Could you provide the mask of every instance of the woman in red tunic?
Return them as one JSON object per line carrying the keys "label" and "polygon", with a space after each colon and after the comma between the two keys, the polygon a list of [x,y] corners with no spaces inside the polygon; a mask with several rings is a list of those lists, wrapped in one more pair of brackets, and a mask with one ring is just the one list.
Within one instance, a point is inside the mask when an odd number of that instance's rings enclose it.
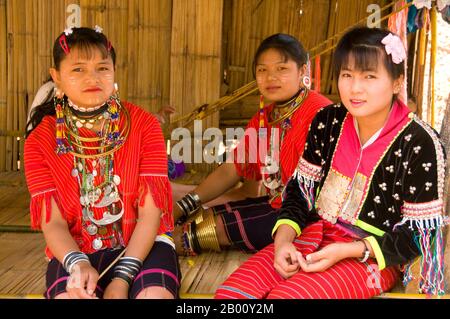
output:
{"label": "woman in red tunic", "polygon": [[[234,159],[229,159],[212,173],[198,186],[180,200],[174,208],[174,215],[181,224],[189,217],[197,220],[186,223],[175,231],[174,237],[178,254],[193,255],[209,249],[219,251],[222,247],[233,246],[245,251],[254,252],[264,247],[272,241],[271,231],[276,221],[276,210],[281,204],[281,193],[286,182],[292,173],[303,151],[308,128],[316,112],[323,107],[332,103],[328,99],[317,93],[308,89],[310,80],[307,74],[308,55],[299,41],[290,35],[282,34],[275,34],[264,40],[256,51],[253,68],[259,90],[261,94],[260,110],[250,121],[246,129],[245,135],[234,152]],[[258,192],[261,180],[266,189],[267,196],[260,196]],[[244,187],[227,192],[235,186],[240,180],[244,180]],[[203,212],[202,202],[211,208]],[[264,150],[262,156],[258,149]]]}
{"label": "woman in red tunic", "polygon": [[49,70],[56,87],[54,100],[35,108],[31,115],[30,128],[25,145],[25,173],[31,197],[30,211],[32,228],[41,229],[47,242],[46,254],[50,260],[46,276],[47,290],[45,294],[47,298],[171,298],[177,297],[180,280],[179,266],[172,239],[173,219],[171,212],[171,190],[167,175],[167,160],[162,132],[157,119],[137,106],[119,99],[114,81],[115,65],[115,53],[114,49],[99,27],[66,29],[56,40],[53,51],[55,67]]}

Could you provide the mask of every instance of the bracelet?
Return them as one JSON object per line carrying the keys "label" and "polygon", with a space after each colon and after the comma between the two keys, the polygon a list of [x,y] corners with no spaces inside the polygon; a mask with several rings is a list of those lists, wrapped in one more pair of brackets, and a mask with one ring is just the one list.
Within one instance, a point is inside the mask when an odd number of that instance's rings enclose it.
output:
{"label": "bracelet", "polygon": [[67,273],[72,274],[73,267],[78,263],[83,261],[86,262],[90,263],[90,261],[87,255],[79,251],[71,251],[64,256],[62,264]]}
{"label": "bracelet", "polygon": [[177,206],[179,207],[182,212],[184,217],[186,218],[190,216],[190,215],[201,207],[201,202],[200,198],[196,193],[192,192],[184,196],[183,198],[176,202]]}
{"label": "bracelet", "polygon": [[370,255],[370,250],[369,250],[367,245],[364,239],[360,240],[362,241],[365,247],[364,249],[363,256],[362,258],[359,258],[359,261],[362,263],[366,262],[369,259]]}
{"label": "bracelet", "polygon": [[187,194],[194,202],[196,207],[200,207],[201,203],[201,201],[199,195],[193,192]]}
{"label": "bracelet", "polygon": [[118,262],[114,269],[114,273],[113,278],[117,278],[123,280],[127,282],[130,287],[134,279],[139,272],[143,264],[143,262],[137,258],[133,257],[121,257]]}

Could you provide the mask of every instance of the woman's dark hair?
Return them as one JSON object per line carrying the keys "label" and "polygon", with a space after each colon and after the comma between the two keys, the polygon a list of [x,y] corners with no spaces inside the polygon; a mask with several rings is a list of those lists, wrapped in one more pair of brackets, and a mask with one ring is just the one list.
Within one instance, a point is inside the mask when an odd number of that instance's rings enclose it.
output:
{"label": "woman's dark hair", "polygon": [[339,79],[339,75],[342,69],[349,66],[349,60],[350,56],[354,58],[354,69],[361,71],[377,69],[379,61],[383,61],[384,65],[390,76],[394,80],[398,79],[401,75],[404,75],[404,61],[398,64],[394,63],[391,56],[387,55],[384,44],[380,41],[392,32],[383,29],[363,27],[356,27],[347,32],[340,40],[336,48],[334,55],[334,74],[336,79]]}
{"label": "woman's dark hair", "polygon": [[262,41],[257,50],[254,56],[253,63],[253,74],[255,77],[256,67],[259,58],[262,53],[269,49],[275,49],[284,57],[285,61],[291,59],[296,62],[299,68],[306,64],[308,60],[308,54],[300,42],[294,37],[290,35],[281,33],[277,33],[268,37]]}
{"label": "woman's dark hair", "polygon": [[[53,47],[53,55],[54,65],[57,70],[59,70],[61,62],[67,56],[60,41],[65,37],[66,44],[69,50],[77,48],[81,54],[88,59],[91,58],[95,49],[99,49],[104,59],[111,57],[115,68],[116,56],[115,51],[107,38],[103,33],[97,32],[94,29],[82,27],[83,28],[72,28],[72,33],[66,36],[64,32],[59,35],[55,41]],[[34,108],[30,117],[30,121],[26,124],[26,138],[33,131],[46,115],[55,115],[53,100],[48,96],[44,103]]]}

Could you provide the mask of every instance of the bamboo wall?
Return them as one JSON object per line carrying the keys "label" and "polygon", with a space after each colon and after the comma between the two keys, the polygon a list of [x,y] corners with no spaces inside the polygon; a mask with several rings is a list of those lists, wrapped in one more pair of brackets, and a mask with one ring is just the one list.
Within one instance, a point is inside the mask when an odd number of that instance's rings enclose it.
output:
{"label": "bamboo wall", "polygon": [[[311,57],[315,54],[319,53],[336,44],[336,40],[330,42],[325,46],[320,46],[325,40],[337,33],[342,31],[368,16],[367,8],[368,4],[378,4],[381,8],[389,1],[381,0],[290,0],[279,1],[275,0],[233,0],[230,5],[229,11],[224,11],[224,27],[229,25],[226,35],[227,49],[224,59],[227,85],[230,92],[254,80],[252,66],[254,55],[260,42],[269,35],[280,32],[290,34],[298,38],[309,53]],[[257,111],[258,99],[249,97],[222,111],[220,123],[221,127],[242,125],[249,119],[248,114],[253,114]],[[321,68],[321,92],[328,95],[332,99],[337,98],[337,91],[334,86],[331,70],[331,51],[320,56]],[[314,61],[311,60],[311,77],[314,73]]]}
{"label": "bamboo wall", "polygon": [[[68,4],[78,4],[81,9],[81,25],[92,27],[97,24],[103,28],[105,33],[110,39],[117,51],[117,66],[116,78],[122,98],[129,100],[151,111],[156,111],[163,105],[168,105],[170,98],[170,52],[172,21],[172,0],[0,0],[0,80],[0,130],[11,132],[24,132],[27,111],[38,89],[48,76],[48,70],[52,65],[51,52],[54,40],[66,27],[66,21],[72,12],[66,12]],[[18,170],[18,163],[23,147],[23,140],[18,143],[15,137],[0,137],[0,171]]]}
{"label": "bamboo wall", "polygon": [[[171,54],[171,84],[170,101],[172,105],[180,106],[184,112],[192,110],[194,106],[213,101],[220,97],[221,72],[222,26],[223,0],[173,0],[173,9],[172,39]],[[217,126],[218,114],[206,120],[206,126]]]}
{"label": "bamboo wall", "polygon": [[[78,4],[81,9],[81,25],[92,27],[96,24],[100,25],[115,47],[118,54],[116,75],[121,97],[137,104],[150,111],[157,111],[162,105],[172,104],[180,114],[185,114],[195,107],[204,103],[213,102],[223,95],[253,80],[251,66],[254,52],[262,39],[276,32],[290,33],[299,38],[307,49],[316,45],[338,30],[351,24],[367,14],[366,9],[368,3],[385,3],[381,0],[174,0],[0,0],[0,172],[18,169],[18,161],[22,155],[23,140],[17,142],[16,137],[5,137],[1,132],[24,132],[27,111],[36,92],[48,76],[48,69],[52,64],[51,50],[55,37],[66,28],[66,21],[71,13],[66,11],[68,4]],[[324,57],[322,61],[322,91],[330,93],[329,61]],[[218,126],[219,114],[204,121],[203,127]]]}
{"label": "bamboo wall", "polygon": [[[228,45],[226,67],[230,90],[234,90],[253,80],[252,65],[254,54],[261,41],[269,35],[280,32],[287,33],[295,36],[301,41],[305,48],[309,48],[326,39],[328,14],[330,5],[330,0],[303,1],[303,7],[301,1],[295,0],[268,0],[264,1],[256,0],[237,0],[232,2],[231,15],[229,16],[231,28],[227,31]],[[302,8],[303,13],[299,15]]]}

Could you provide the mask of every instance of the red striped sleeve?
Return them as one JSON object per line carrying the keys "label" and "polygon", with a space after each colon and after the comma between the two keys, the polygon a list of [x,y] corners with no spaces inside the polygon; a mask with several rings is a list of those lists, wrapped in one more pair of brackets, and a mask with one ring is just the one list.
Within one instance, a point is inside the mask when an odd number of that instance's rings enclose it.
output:
{"label": "red striped sleeve", "polygon": [[51,198],[53,198],[59,207],[61,207],[59,198],[53,176],[50,169],[48,159],[44,154],[46,148],[55,148],[50,140],[37,138],[43,134],[47,136],[53,132],[48,120],[44,120],[43,124],[27,138],[24,148],[24,164],[26,181],[31,196],[30,205],[30,209],[31,227],[35,229],[40,229],[43,207],[44,204],[47,223],[51,216]]}
{"label": "red striped sleeve", "polygon": [[145,196],[150,192],[155,205],[162,211],[160,226],[158,234],[173,231],[172,198],[172,193],[168,176],[167,157],[164,138],[160,125],[156,118],[152,115],[145,112],[145,115],[135,117],[138,127],[142,129],[142,139],[140,152],[139,173],[139,196],[140,200],[139,205],[143,207]]}

